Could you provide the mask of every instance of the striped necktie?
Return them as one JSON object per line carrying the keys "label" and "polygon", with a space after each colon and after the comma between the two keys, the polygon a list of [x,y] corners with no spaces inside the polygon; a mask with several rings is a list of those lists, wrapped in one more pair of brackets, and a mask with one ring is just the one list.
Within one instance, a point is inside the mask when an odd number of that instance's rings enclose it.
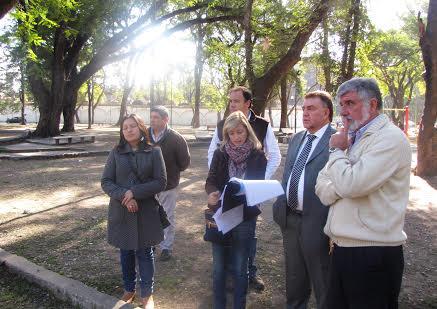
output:
{"label": "striped necktie", "polygon": [[289,186],[288,201],[288,206],[291,210],[295,210],[298,205],[298,195],[297,197],[298,190],[298,186],[301,175],[304,169],[310,152],[312,147],[312,143],[316,136],[314,135],[308,134],[308,139],[304,147],[301,152],[292,169],[291,177]]}

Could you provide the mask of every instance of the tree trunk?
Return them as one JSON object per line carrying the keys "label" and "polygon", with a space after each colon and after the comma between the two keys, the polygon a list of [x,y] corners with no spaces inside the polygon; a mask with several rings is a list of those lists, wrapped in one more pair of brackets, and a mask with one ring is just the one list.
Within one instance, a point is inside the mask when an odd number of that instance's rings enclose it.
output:
{"label": "tree trunk", "polygon": [[354,64],[358,37],[360,26],[361,15],[360,4],[360,0],[351,0],[353,1],[352,5],[353,15],[353,27],[351,35],[351,42],[349,52],[349,58],[348,60],[346,73],[344,77],[344,80],[348,80],[352,78],[354,74]]}
{"label": "tree trunk", "polygon": [[97,99],[95,104],[92,107],[92,119],[91,123],[94,124],[95,114],[95,110],[100,103],[103,97],[105,89],[104,82],[103,84],[103,88]]}
{"label": "tree trunk", "polygon": [[150,81],[149,91],[150,95],[149,94],[150,104],[150,108],[151,108],[156,105],[157,105],[156,102],[155,87],[155,83],[153,75],[152,74]]}
{"label": "tree trunk", "polygon": [[337,81],[337,87],[342,83],[352,78],[354,71],[354,65],[356,50],[357,41],[359,32],[360,21],[361,19],[360,0],[351,0],[350,17],[343,42],[344,42],[342,59],[341,64],[340,75]]}
{"label": "tree trunk", "polygon": [[63,118],[64,122],[62,130],[62,132],[73,132],[75,131],[74,122],[76,106],[79,88],[74,87],[69,82],[65,88],[65,94],[63,102],[63,106],[64,106],[62,114],[63,114]]}
{"label": "tree trunk", "polygon": [[[127,104],[129,96],[132,90],[134,85],[133,81],[133,77],[134,75],[132,71],[134,62],[136,55],[134,55],[129,58],[128,65],[126,69],[125,80],[123,89],[123,93],[121,103],[119,118],[116,124],[116,126],[120,126],[121,123],[123,119],[127,114]],[[153,86],[153,80],[151,83],[152,83]]]}
{"label": "tree trunk", "polygon": [[194,109],[193,116],[191,124],[193,128],[200,128],[200,115],[201,87],[201,83],[203,72],[204,59],[203,54],[203,43],[205,32],[204,28],[200,24],[197,26],[197,30],[195,34],[197,40],[196,53],[196,61],[194,73],[195,91],[195,96]]}
{"label": "tree trunk", "polygon": [[329,50],[329,31],[328,24],[326,18],[325,18],[322,23],[323,31],[322,46],[323,68],[325,83],[325,90],[329,93],[333,92],[333,87],[331,79],[331,74],[332,68],[330,55]]}
{"label": "tree trunk", "polygon": [[41,78],[40,78],[34,74],[29,74],[29,80],[31,84],[31,90],[39,104],[40,117],[37,127],[33,134],[34,136],[45,137],[60,135],[59,127],[60,121],[60,116],[62,112],[65,87],[65,74],[63,60],[65,50],[66,40],[64,30],[64,26],[61,24],[59,28],[56,30],[54,38],[54,50],[50,91],[46,88]]}
{"label": "tree trunk", "polygon": [[79,107],[75,109],[75,119],[76,123],[81,123],[80,118],[78,112],[78,111],[80,107]]}
{"label": "tree trunk", "polygon": [[16,4],[17,0],[2,0],[0,6],[0,19],[2,19],[13,7]]}
{"label": "tree trunk", "polygon": [[256,114],[261,114],[265,109],[268,96],[275,85],[300,59],[300,55],[309,38],[317,26],[325,17],[330,5],[331,0],[320,0],[315,6],[306,23],[301,29],[299,29],[288,50],[285,55],[261,76],[256,78],[255,79],[251,88],[253,95],[253,109]]}
{"label": "tree trunk", "polygon": [[271,104],[269,104],[268,111],[269,118],[270,124],[273,129],[274,126],[273,117]]}
{"label": "tree trunk", "polygon": [[[251,21],[252,15],[253,0],[246,0],[245,14],[243,19],[244,37],[245,52],[246,72],[246,77],[248,81],[250,89],[254,90],[255,84],[255,76],[253,66],[253,51],[252,30],[252,25]],[[265,107],[265,100],[268,94],[265,95],[264,102],[264,109]]]}
{"label": "tree trunk", "polygon": [[61,109],[60,107],[56,108],[53,105],[53,100],[51,100],[50,93],[45,87],[40,80],[36,80],[32,77],[29,77],[32,92],[38,104],[39,110],[40,115],[36,130],[32,134],[33,136],[44,137],[48,137],[55,136],[60,134],[59,126],[60,122]]}
{"label": "tree trunk", "polygon": [[127,116],[127,106],[128,98],[130,94],[132,88],[130,87],[124,87],[123,94],[121,102],[120,112],[118,122],[117,120],[116,126],[120,126],[121,122],[122,122],[124,117]]}
{"label": "tree trunk", "polygon": [[416,174],[419,176],[426,176],[437,175],[437,161],[433,155],[433,138],[436,134],[435,124],[437,117],[437,28],[437,0],[430,0],[429,4],[426,29],[425,29],[419,15],[420,43],[425,69],[424,79],[426,84],[425,104],[421,122],[419,128],[418,140],[417,142],[418,148]]}
{"label": "tree trunk", "polygon": [[21,60],[20,67],[20,81],[21,85],[20,88],[20,93],[21,111],[21,125],[25,125],[26,124],[25,113],[25,69],[23,61],[25,60]]}
{"label": "tree trunk", "polygon": [[287,79],[288,78],[284,77],[281,79],[280,90],[281,110],[280,128],[286,128],[287,126],[287,105],[288,101],[287,88]]}
{"label": "tree trunk", "polygon": [[92,78],[87,81],[87,88],[88,106],[88,129],[91,129],[92,119],[92,112],[94,101],[94,85],[93,78]]}

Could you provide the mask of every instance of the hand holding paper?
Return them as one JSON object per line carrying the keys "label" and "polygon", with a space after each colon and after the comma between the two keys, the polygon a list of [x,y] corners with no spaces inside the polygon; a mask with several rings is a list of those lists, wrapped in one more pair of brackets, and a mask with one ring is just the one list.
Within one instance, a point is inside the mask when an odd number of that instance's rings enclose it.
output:
{"label": "hand holding paper", "polygon": [[247,206],[254,206],[261,203],[274,198],[285,193],[280,183],[276,180],[247,180],[239,179],[234,177],[230,179],[230,182],[236,182],[240,183],[241,187],[240,194],[246,194]]}
{"label": "hand holding paper", "polygon": [[279,181],[273,180],[244,180],[236,178],[231,178],[225,187],[221,196],[222,204],[215,214],[214,218],[220,232],[226,233],[231,230],[243,221],[243,213],[244,205],[242,204],[245,196],[247,206],[254,206],[285,193]]}

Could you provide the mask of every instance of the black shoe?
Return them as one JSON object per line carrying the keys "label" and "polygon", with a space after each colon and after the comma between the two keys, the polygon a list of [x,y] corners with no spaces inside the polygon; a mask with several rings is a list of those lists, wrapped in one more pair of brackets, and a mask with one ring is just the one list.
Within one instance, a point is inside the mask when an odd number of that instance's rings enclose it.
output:
{"label": "black shoe", "polygon": [[167,261],[171,259],[172,255],[171,256],[171,251],[167,249],[163,249],[160,256],[160,261]]}
{"label": "black shoe", "polygon": [[259,276],[257,276],[249,278],[249,288],[254,290],[258,292],[262,292],[265,288],[265,285],[263,281]]}

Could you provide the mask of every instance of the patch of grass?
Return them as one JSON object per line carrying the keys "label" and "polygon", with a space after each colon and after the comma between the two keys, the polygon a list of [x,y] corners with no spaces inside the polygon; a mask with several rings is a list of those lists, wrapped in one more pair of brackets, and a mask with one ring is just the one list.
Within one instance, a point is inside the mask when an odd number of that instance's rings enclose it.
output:
{"label": "patch of grass", "polygon": [[168,276],[162,275],[157,278],[156,277],[157,282],[156,287],[157,285],[157,289],[163,289],[169,291],[176,291],[180,288],[180,284],[184,281],[183,278],[175,276]]}
{"label": "patch of grass", "polygon": [[425,299],[422,304],[423,306],[423,308],[437,309],[437,298],[435,297],[430,297]]}
{"label": "patch of grass", "polygon": [[7,270],[5,266],[0,266],[0,303],[2,309],[31,308],[37,308],[54,309],[61,308],[66,309],[81,308],[73,305],[69,302],[57,299],[52,293],[34,284],[30,283]]}

